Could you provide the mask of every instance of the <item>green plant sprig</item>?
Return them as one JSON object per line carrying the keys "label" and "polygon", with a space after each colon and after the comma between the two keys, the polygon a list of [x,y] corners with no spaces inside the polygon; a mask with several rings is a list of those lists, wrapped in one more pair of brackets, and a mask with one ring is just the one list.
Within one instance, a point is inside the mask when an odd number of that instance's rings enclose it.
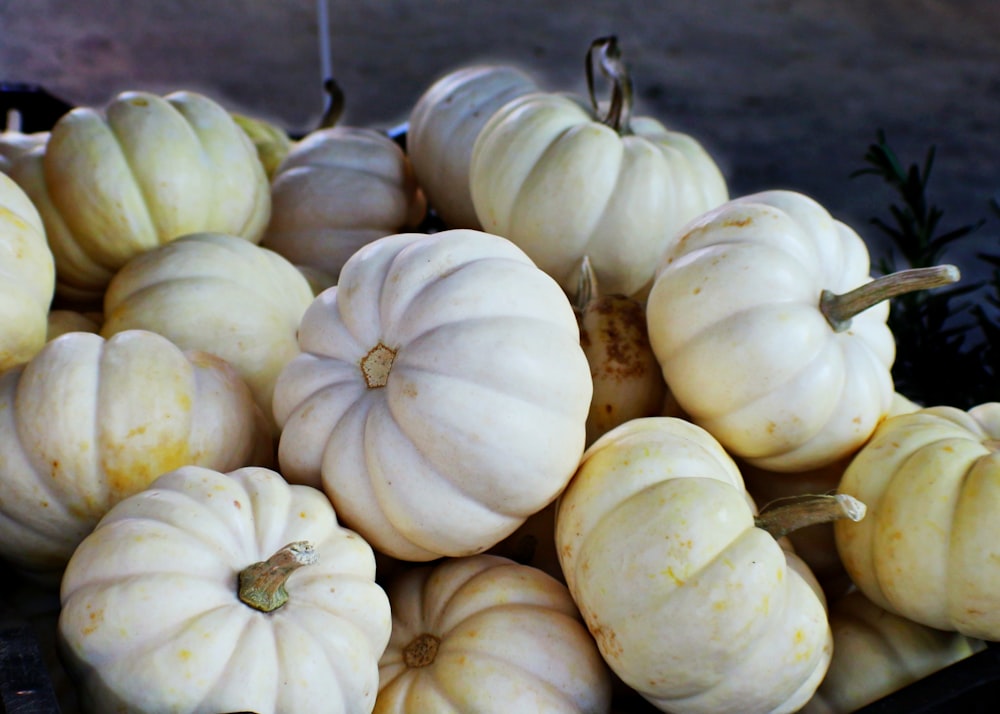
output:
{"label": "green plant sprig", "polygon": [[[1000,400],[997,382],[996,364],[1000,343],[1000,330],[993,311],[969,298],[985,285],[981,282],[951,288],[911,293],[893,300],[888,323],[896,340],[897,353],[892,372],[897,392],[925,406],[948,405],[966,409],[986,401]],[[885,133],[880,130],[864,157],[868,166],[852,173],[851,177],[873,175],[881,178],[897,196],[900,202],[889,205],[890,221],[875,216],[870,222],[891,239],[892,248],[876,262],[877,269],[886,274],[902,269],[938,265],[949,247],[978,230],[986,223],[985,219],[944,232],[940,231],[943,210],[928,200],[928,184],[935,156],[934,146],[928,150],[922,165],[913,164],[905,168],[887,141]],[[979,256],[997,267],[992,281],[998,296],[986,300],[995,308],[1000,304],[1000,256]],[[1000,206],[994,205],[994,210],[1000,217]],[[897,255],[906,263],[899,266]]]}

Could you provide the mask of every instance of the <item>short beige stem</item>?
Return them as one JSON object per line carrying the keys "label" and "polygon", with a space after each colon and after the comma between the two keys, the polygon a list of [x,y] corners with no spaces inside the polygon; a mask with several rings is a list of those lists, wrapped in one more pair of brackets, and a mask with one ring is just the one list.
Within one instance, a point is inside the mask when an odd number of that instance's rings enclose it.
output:
{"label": "short beige stem", "polygon": [[301,566],[316,563],[317,557],[313,545],[305,540],[287,544],[267,560],[249,565],[239,573],[238,588],[239,599],[247,605],[263,612],[272,612],[286,603],[289,597],[285,585],[290,575]]}
{"label": "short beige stem", "polygon": [[408,668],[418,668],[428,666],[434,662],[440,643],[440,639],[436,636],[429,633],[423,633],[412,640],[403,650],[403,656],[404,662]]}
{"label": "short beige stem", "polygon": [[823,289],[820,298],[820,309],[835,332],[842,332],[849,328],[853,317],[876,304],[900,295],[926,289],[936,288],[956,282],[960,279],[960,273],[957,267],[952,265],[941,265],[924,268],[916,268],[895,272],[875,279],[846,293],[838,295]]}
{"label": "short beige stem", "polygon": [[592,263],[588,255],[584,255],[581,261],[577,285],[577,289],[573,305],[575,310],[578,315],[582,314],[587,305],[597,297],[599,293],[597,279]]}
{"label": "short beige stem", "polygon": [[386,385],[396,354],[394,350],[380,342],[362,358],[360,365],[367,388],[371,389],[380,388]]}
{"label": "short beige stem", "polygon": [[847,494],[821,494],[796,497],[782,501],[777,505],[766,507],[755,518],[755,525],[779,539],[800,528],[845,519],[860,521],[865,515],[867,508],[861,501]]}

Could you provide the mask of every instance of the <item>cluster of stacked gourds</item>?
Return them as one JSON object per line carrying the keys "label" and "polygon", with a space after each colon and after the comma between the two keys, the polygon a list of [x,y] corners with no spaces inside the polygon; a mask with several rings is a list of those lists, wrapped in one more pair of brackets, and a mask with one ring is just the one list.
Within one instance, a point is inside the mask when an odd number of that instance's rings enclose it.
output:
{"label": "cluster of stacked gourds", "polygon": [[873,278],[863,238],[806,195],[782,189],[731,198],[723,173],[698,140],[632,113],[631,85],[615,38],[600,38],[586,53],[589,98],[544,90],[522,69],[499,65],[462,66],[431,85],[413,108],[404,145],[376,129],[327,125],[296,141],[261,120],[235,115],[204,94],[125,92],[101,109],[76,107],[44,135],[2,134],[0,153],[0,556],[19,581],[57,590],[58,657],[84,712],[295,714],[329,712],[847,712],[1000,639],[1000,402],[966,411],[913,403],[893,390],[894,339],[886,324],[891,296],[957,280],[951,266]]}

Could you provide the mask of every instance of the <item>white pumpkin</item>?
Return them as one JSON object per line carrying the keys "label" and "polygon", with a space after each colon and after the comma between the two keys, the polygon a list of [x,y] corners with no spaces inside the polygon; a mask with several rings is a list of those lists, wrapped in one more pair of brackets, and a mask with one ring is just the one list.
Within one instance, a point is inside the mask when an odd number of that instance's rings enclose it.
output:
{"label": "white pumpkin", "polygon": [[722,203],[729,197],[726,182],[715,161],[698,140],[682,132],[669,130],[653,117],[631,118],[631,89],[620,63],[613,62],[615,87],[623,98],[606,113],[599,113],[591,85],[592,109],[574,97],[541,91],[520,95],[497,110],[479,133],[473,149],[469,173],[471,196],[482,229],[512,239],[544,270],[553,276],[569,293],[575,288],[581,260],[588,255],[604,292],[634,296],[648,287],[660,257],[674,244],[677,229],[701,213]]}
{"label": "white pumpkin", "polygon": [[46,340],[48,322],[47,315],[54,295],[55,281],[55,265],[40,215],[28,196],[14,181],[0,172],[0,370],[25,362],[37,353]]}
{"label": "white pumpkin", "polygon": [[473,554],[488,549],[553,500],[567,483],[582,453],[592,384],[573,309],[559,286],[508,240],[478,231],[457,229],[431,234],[401,234],[382,238],[362,248],[345,263],[338,285],[321,293],[306,311],[298,331],[302,353],[285,366],[274,387],[274,411],[281,432],[278,455],[281,472],[292,481],[324,487],[345,523],[359,532],[381,552],[409,561]]}
{"label": "white pumpkin", "polygon": [[494,64],[478,64],[458,68],[439,78],[419,98],[409,115],[406,137],[406,148],[419,184],[442,221],[450,228],[482,229],[470,192],[470,162],[475,141],[482,128],[496,111],[510,100],[538,89],[533,79],[523,71],[510,65]]}
{"label": "white pumpkin", "polygon": [[380,661],[380,682],[375,714],[415,714],[420,711],[441,714],[531,712],[540,714],[607,713],[612,691],[610,673],[565,586],[540,570],[498,556],[482,554],[410,569],[396,577],[387,588],[393,615],[392,637]]}
{"label": "white pumpkin", "polygon": [[246,382],[277,436],[272,414],[272,393],[279,371],[298,353],[297,332],[300,320],[315,295],[304,274],[279,254],[233,235],[217,233],[200,233],[183,236],[133,258],[118,271],[105,291],[102,336],[109,337],[124,330],[143,329],[162,334],[183,349],[208,351],[228,361]]}
{"label": "white pumpkin", "polygon": [[378,661],[391,631],[390,607],[384,592],[374,581],[375,563],[371,547],[356,534],[340,526],[326,496],[312,488],[288,485],[277,472],[261,468],[241,468],[228,473],[187,465],[163,475],[149,487],[114,506],[73,554],[62,581],[59,632],[67,666],[80,686],[84,709],[95,714],[169,712],[188,714],[251,711],[261,714],[352,714],[371,711],[378,686]]}

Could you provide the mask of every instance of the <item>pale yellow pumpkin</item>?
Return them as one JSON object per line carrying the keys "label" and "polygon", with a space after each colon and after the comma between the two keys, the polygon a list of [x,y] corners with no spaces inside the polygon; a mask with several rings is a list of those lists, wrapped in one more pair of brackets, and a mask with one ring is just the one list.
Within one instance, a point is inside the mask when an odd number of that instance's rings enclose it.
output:
{"label": "pale yellow pumpkin", "polygon": [[387,588],[393,615],[392,636],[379,664],[380,678],[376,714],[439,714],[531,712],[541,714],[607,713],[611,697],[611,675],[565,586],[541,571],[498,556],[481,554],[414,568],[396,577]]}
{"label": "pale yellow pumpkin", "polygon": [[829,617],[834,641],[833,657],[825,678],[814,696],[802,710],[802,714],[848,714],[980,651],[985,647],[985,643],[958,634],[927,627],[879,608],[856,589],[831,601]]}
{"label": "pale yellow pumpkin", "polygon": [[74,552],[62,581],[59,629],[66,666],[78,681],[85,710],[94,714],[168,712],[192,714],[250,711],[260,714],[353,714],[371,711],[378,686],[378,660],[388,640],[391,624],[389,604],[383,590],[374,582],[375,565],[372,549],[362,538],[341,526],[326,496],[312,488],[288,485],[277,472],[261,468],[242,468],[226,473],[202,467],[185,466],[164,474],[146,488],[114,506]]}
{"label": "pale yellow pumpkin", "polygon": [[269,183],[252,142],[226,110],[213,100],[195,92],[176,92],[163,97],[147,92],[129,91],[119,94],[102,110],[78,106],[55,123],[45,147],[20,155],[13,163],[9,173],[24,188],[40,212],[55,260],[58,295],[70,301],[97,303],[112,276],[129,258],[185,234],[204,231],[230,233],[259,243],[270,213]]}
{"label": "pale yellow pumpkin", "polygon": [[409,160],[400,147],[384,133],[369,128],[349,127],[332,127],[311,132],[294,146],[277,168],[272,181],[272,215],[261,245],[282,255],[292,263],[324,271],[336,279],[345,261],[359,248],[375,239],[416,227],[426,213],[426,199],[418,187]]}
{"label": "pale yellow pumpkin", "polygon": [[869,516],[860,523],[834,525],[837,547],[846,570],[860,590],[879,607],[924,625],[987,640],[1000,640],[1000,539],[997,524],[1000,520],[1000,402],[988,402],[967,411],[945,406],[929,407],[885,419],[845,471],[838,490],[861,499],[869,506]]}
{"label": "pale yellow pumpkin", "polygon": [[623,682],[665,712],[792,712],[804,705],[818,687],[829,663],[832,641],[822,592],[812,573],[796,555],[783,549],[770,533],[755,526],[755,506],[731,457],[708,432],[680,418],[651,417],[631,420],[606,433],[587,449],[579,468],[558,501],[555,543],[567,584],[606,661]]}
{"label": "pale yellow pumpkin", "polygon": [[276,434],[272,411],[272,394],[277,376],[286,363],[299,353],[297,335],[300,319],[314,297],[308,281],[298,269],[277,253],[229,234],[201,233],[184,236],[133,258],[121,268],[109,284],[104,297],[104,320],[100,332],[105,338],[128,329],[145,329],[162,334],[183,349],[196,349],[214,353],[229,362],[246,382]]}
{"label": "pale yellow pumpkin", "polygon": [[477,64],[458,68],[437,79],[419,98],[409,115],[405,145],[417,179],[430,204],[448,228],[482,229],[471,197],[469,173],[473,147],[480,131],[495,112],[510,100],[538,89],[533,79],[524,71],[514,66],[501,64]]}
{"label": "pale yellow pumpkin", "polygon": [[0,370],[26,362],[41,348],[46,339],[48,311],[54,295],[55,271],[53,255],[47,244],[45,230],[38,212],[28,196],[14,181],[0,172]]}
{"label": "pale yellow pumpkin", "polygon": [[246,385],[228,363],[206,352],[184,352],[160,334],[130,329],[107,340],[88,332],[69,332],[47,343],[29,362],[0,374],[0,555],[16,565],[44,577],[58,574],[80,541],[113,504],[143,488],[163,472],[189,463],[227,469],[254,463],[267,463],[271,455],[265,422]]}

